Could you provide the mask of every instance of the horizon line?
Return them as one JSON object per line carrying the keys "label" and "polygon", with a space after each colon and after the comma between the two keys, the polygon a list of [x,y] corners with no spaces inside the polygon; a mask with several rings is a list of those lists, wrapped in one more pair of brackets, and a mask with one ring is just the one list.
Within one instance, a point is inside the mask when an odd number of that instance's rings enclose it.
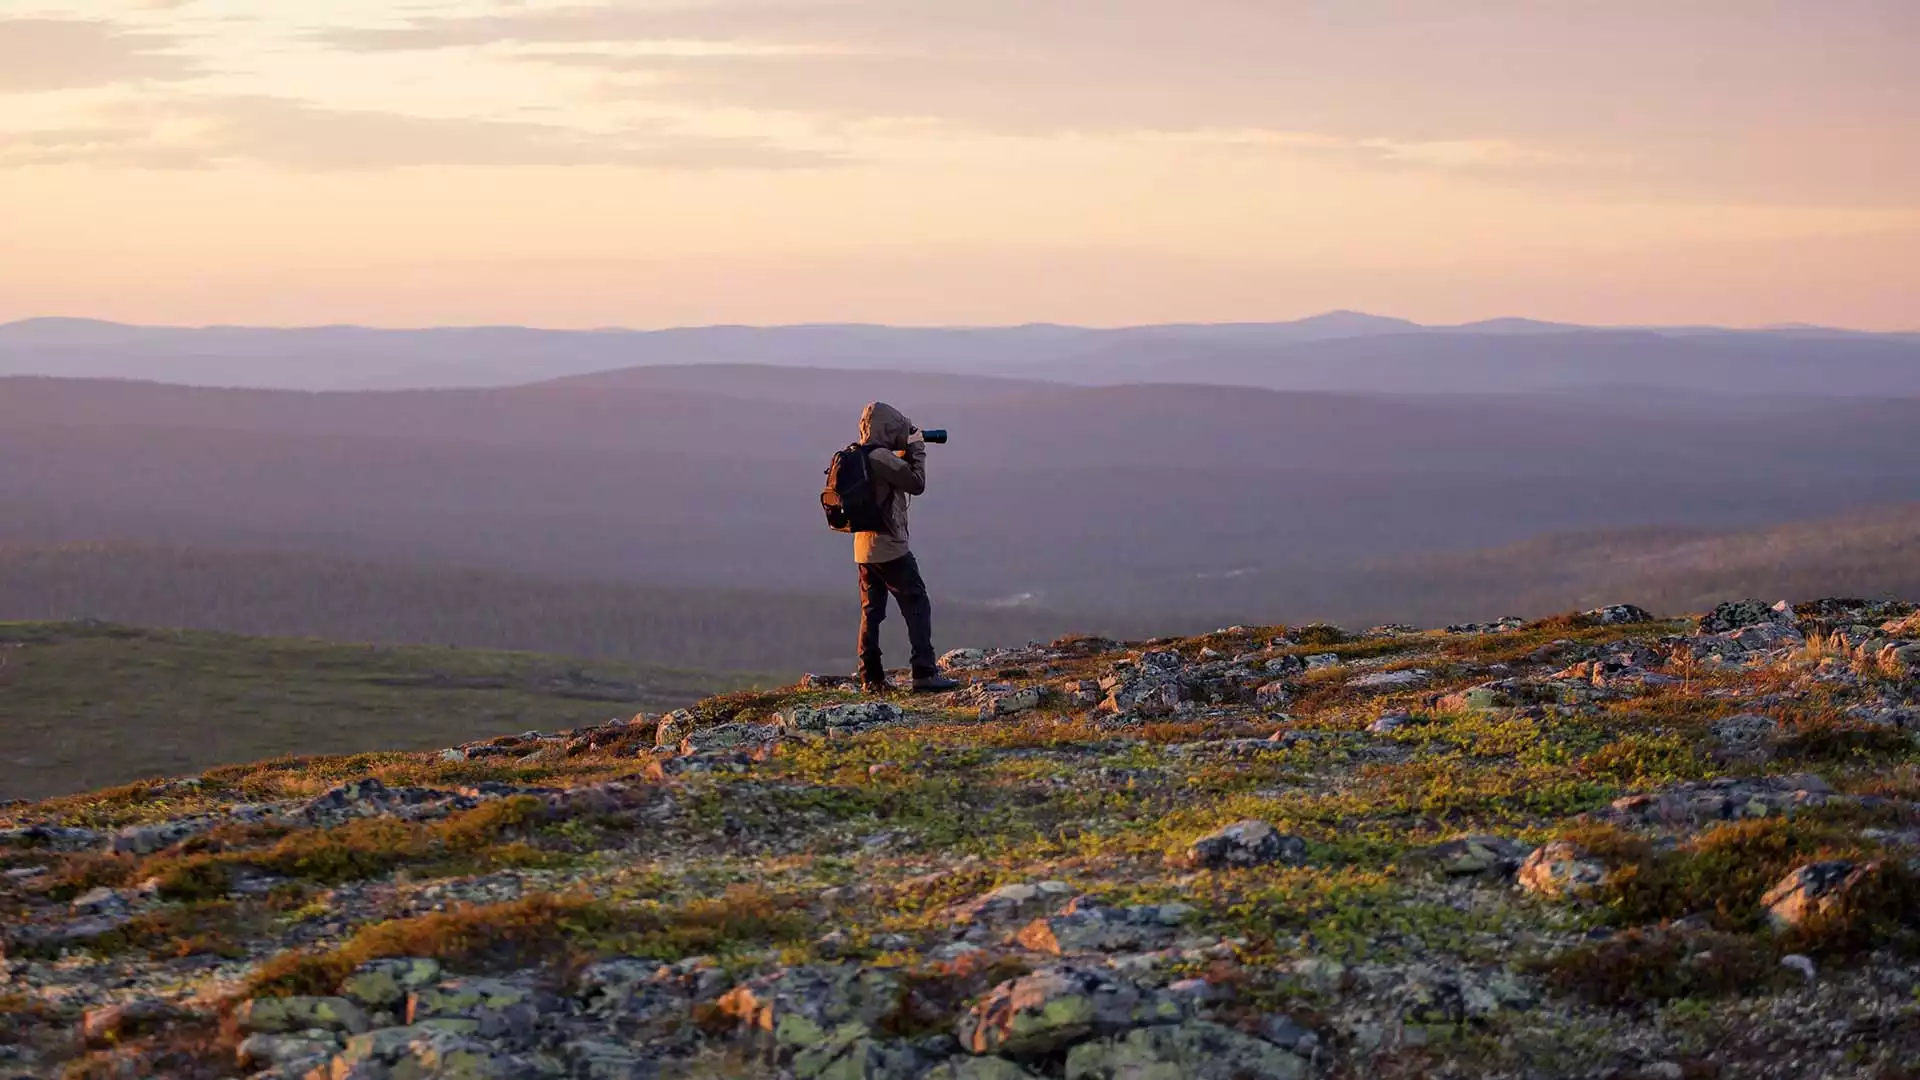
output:
{"label": "horizon line", "polygon": [[[35,315],[0,321],[0,331],[40,323],[77,324],[133,330],[310,332],[315,331],[362,331],[378,333],[415,333],[485,331],[522,331],[550,334],[648,334],[724,330],[770,331],[835,329],[940,332],[1055,330],[1100,333],[1161,329],[1219,329],[1280,327],[1344,317],[1399,324],[1398,332],[1463,330],[1506,324],[1532,324],[1544,328],[1598,331],[1721,331],[1741,333],[1825,332],[1879,336],[1920,335],[1920,327],[1883,330],[1792,321],[1750,325],[1703,323],[1580,323],[1513,315],[1494,316],[1457,323],[1429,323],[1342,307],[1301,317],[1265,320],[1177,321],[1101,325],[1037,320],[1023,322],[924,324],[826,320],[782,323],[717,322],[646,326],[609,325],[586,327],[547,326],[522,323],[381,324],[356,322],[296,324],[226,322],[191,324],[132,322],[82,315]],[[1396,329],[1383,326],[1377,334],[1393,334]]]}

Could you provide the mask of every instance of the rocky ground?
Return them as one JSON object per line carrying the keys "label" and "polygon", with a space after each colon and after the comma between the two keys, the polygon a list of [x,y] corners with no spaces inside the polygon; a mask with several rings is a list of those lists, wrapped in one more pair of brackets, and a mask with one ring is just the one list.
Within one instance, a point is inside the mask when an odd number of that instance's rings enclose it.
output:
{"label": "rocky ground", "polygon": [[847,1078],[1870,1077],[1920,1076],[1920,756],[1920,619],[1906,603],[1824,601],[1798,606],[1732,603],[1698,619],[1658,621],[1633,607],[1437,630],[1238,627],[1193,639],[1128,644],[1083,639],[943,660],[968,686],[944,698],[859,699],[832,677],[564,733],[531,733],[429,753],[277,761],[0,810],[0,1077],[530,1078],[755,1077]]}

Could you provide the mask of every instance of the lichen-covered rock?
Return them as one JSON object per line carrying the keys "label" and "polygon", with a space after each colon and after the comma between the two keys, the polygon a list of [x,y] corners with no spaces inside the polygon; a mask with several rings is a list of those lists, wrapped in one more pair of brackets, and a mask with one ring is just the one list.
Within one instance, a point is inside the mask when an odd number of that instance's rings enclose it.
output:
{"label": "lichen-covered rock", "polygon": [[1797,626],[1797,618],[1788,602],[1770,603],[1755,599],[1720,603],[1699,620],[1699,632],[1706,634],[1723,634],[1753,626],[1771,623],[1778,625]]}
{"label": "lichen-covered rock", "polygon": [[1306,844],[1300,838],[1280,833],[1264,821],[1246,820],[1234,823],[1192,842],[1185,851],[1171,858],[1176,864],[1197,869],[1241,868],[1276,863],[1299,865],[1306,861]]}
{"label": "lichen-covered rock", "polygon": [[950,651],[940,656],[936,662],[943,671],[970,671],[985,668],[989,662],[988,654],[984,650],[969,648],[963,648]]}
{"label": "lichen-covered rock", "polygon": [[1118,908],[1108,907],[1082,897],[1057,914],[1036,919],[1016,934],[1016,940],[1023,948],[1056,956],[1084,953],[1132,951],[1160,946],[1171,940],[1177,929],[1192,913],[1192,909],[1184,904],[1144,905]]}
{"label": "lichen-covered rock", "polygon": [[735,987],[715,1002],[718,1013],[735,1021],[742,1031],[770,1043],[777,1056],[786,1057],[826,1047],[845,1047],[860,1039],[873,1037],[878,1023],[900,1007],[902,988],[899,976],[889,971],[845,965],[809,965],[785,969]]}
{"label": "lichen-covered rock", "polygon": [[282,997],[252,999],[242,1003],[233,1014],[235,1024],[242,1033],[286,1034],[316,1029],[343,1032],[357,1035],[368,1031],[371,1025],[368,1015],[359,1005],[343,997]]}
{"label": "lichen-covered rock", "polygon": [[678,747],[682,740],[693,733],[698,726],[698,721],[691,711],[682,709],[670,712],[661,718],[655,729],[655,745],[659,747]]}
{"label": "lichen-covered rock", "polygon": [[86,1010],[82,1016],[81,1031],[83,1040],[90,1044],[106,1044],[122,1041],[160,1030],[185,1018],[183,1010],[170,1002],[154,999],[137,999],[131,1001]]}
{"label": "lichen-covered rock", "polygon": [[1300,1057],[1271,1043],[1211,1022],[1194,1021],[1175,1025],[1141,1028],[1121,1036],[1080,1044],[1068,1052],[1065,1074],[1068,1080],[1299,1080],[1308,1070]]}
{"label": "lichen-covered rock", "polygon": [[1644,793],[1617,798],[1607,809],[1589,815],[1597,820],[1623,823],[1686,827],[1712,822],[1792,815],[1804,809],[1854,802],[1853,797],[1837,794],[1819,775],[1803,773],[1768,777],[1744,778],[1727,777],[1710,781],[1681,783],[1658,792]]}
{"label": "lichen-covered rock", "polygon": [[1761,905],[1766,911],[1769,924],[1776,929],[1789,929],[1802,926],[1818,918],[1841,913],[1858,892],[1883,871],[1883,864],[1875,861],[1861,864],[1831,859],[1796,868],[1761,897]]}
{"label": "lichen-covered rock", "polygon": [[416,990],[409,996],[406,1020],[409,1025],[442,1030],[489,1040],[521,1039],[531,1032],[542,1011],[538,996],[531,990],[502,980],[469,978],[450,981]]}
{"label": "lichen-covered rock", "polygon": [[109,845],[113,853],[147,855],[163,850],[191,837],[207,832],[222,822],[221,818],[201,816],[126,827],[114,835]]}
{"label": "lichen-covered rock", "polygon": [[1475,834],[1455,838],[1426,849],[1422,854],[1431,863],[1450,876],[1512,877],[1534,852],[1531,846],[1503,837],[1481,834]]}
{"label": "lichen-covered rock", "polygon": [[1042,704],[1043,696],[1042,688],[1031,686],[986,694],[980,705],[982,718],[1004,717],[1032,710]]}
{"label": "lichen-covered rock", "polygon": [[[1193,690],[1177,668],[1143,664],[1139,669],[1103,680],[1101,686],[1108,693],[1098,707],[1103,712],[1118,715],[1163,716],[1176,712],[1194,698]],[[1172,655],[1177,661],[1178,653],[1150,655]]]}
{"label": "lichen-covered rock", "polygon": [[339,1036],[319,1034],[304,1034],[292,1035],[257,1033],[248,1036],[241,1041],[235,1051],[236,1064],[242,1069],[255,1070],[277,1068],[293,1074],[323,1068],[343,1048]]}
{"label": "lichen-covered rock", "polygon": [[1408,975],[1399,989],[1402,1017],[1412,1023],[1422,1025],[1458,1025],[1486,1022],[1505,1010],[1530,1006],[1534,999],[1532,993],[1508,972],[1500,971],[1487,976],[1466,972],[1438,973],[1417,969]]}
{"label": "lichen-covered rock", "polygon": [[408,1026],[382,1029],[352,1037],[330,1063],[330,1080],[530,1080],[531,1070],[482,1041],[437,1028]]}
{"label": "lichen-covered rock", "polygon": [[411,991],[433,984],[440,978],[441,967],[437,961],[429,958],[398,958],[373,961],[357,969],[343,980],[339,988],[340,994],[370,1009],[391,1009],[403,1004]]}
{"label": "lichen-covered rock", "polygon": [[859,702],[821,706],[795,705],[776,714],[774,721],[775,725],[799,731],[863,730],[899,724],[907,718],[905,712],[891,702]]}
{"label": "lichen-covered rock", "polygon": [[1293,688],[1285,682],[1275,681],[1260,685],[1255,692],[1255,703],[1264,708],[1283,708],[1289,704],[1293,697]]}
{"label": "lichen-covered rock", "polygon": [[939,1063],[920,1076],[917,1080],[1041,1080],[1040,1074],[1032,1072],[1009,1060],[997,1057],[955,1057]]}
{"label": "lichen-covered rock", "polygon": [[1053,1054],[1088,1039],[1124,1031],[1143,1025],[1175,1023],[1185,1018],[1186,1010],[1179,999],[1132,984],[1102,969],[1061,964],[995,986],[960,1020],[955,1033],[964,1049],[976,1054],[996,1054],[1017,1059],[1035,1058]]}
{"label": "lichen-covered rock", "polygon": [[101,833],[90,829],[44,824],[34,824],[0,829],[0,847],[74,852],[97,848],[108,841]]}
{"label": "lichen-covered rock", "polygon": [[1431,679],[1431,672],[1424,669],[1414,668],[1391,671],[1375,672],[1355,677],[1347,681],[1347,687],[1379,691],[1409,689],[1424,685]]}
{"label": "lichen-covered rock", "polygon": [[987,926],[1008,925],[1030,916],[1037,911],[1052,908],[1072,895],[1072,887],[1065,882],[1049,880],[1035,883],[1019,882],[1002,886],[949,909],[950,920],[960,926]]}
{"label": "lichen-covered rock", "polygon": [[1646,623],[1655,621],[1652,614],[1641,608],[1631,604],[1617,604],[1588,610],[1582,613],[1584,618],[1598,625],[1625,625]]}
{"label": "lichen-covered rock", "polygon": [[1739,751],[1750,751],[1762,745],[1775,734],[1779,727],[1778,722],[1771,717],[1754,713],[1744,713],[1715,720],[1710,725],[1710,731],[1716,741],[1726,748]]}
{"label": "lichen-covered rock", "polygon": [[784,731],[780,726],[743,723],[723,723],[696,729],[687,734],[677,745],[679,753],[688,754],[720,750],[729,750],[758,746],[777,740]]}
{"label": "lichen-covered rock", "polygon": [[1555,841],[1538,848],[1527,857],[1516,873],[1517,884],[1525,891],[1550,899],[1582,898],[1588,895],[1604,881],[1608,870],[1601,860],[1569,841]]}
{"label": "lichen-covered rock", "polygon": [[1418,726],[1420,720],[1405,710],[1392,710],[1383,713],[1369,725],[1368,730],[1371,734],[1386,735],[1391,734],[1403,728]]}
{"label": "lichen-covered rock", "polygon": [[872,1038],[849,1027],[816,1044],[801,1048],[794,1054],[790,1068],[794,1080],[917,1080],[929,1066],[929,1059],[914,1046],[902,1040]]}

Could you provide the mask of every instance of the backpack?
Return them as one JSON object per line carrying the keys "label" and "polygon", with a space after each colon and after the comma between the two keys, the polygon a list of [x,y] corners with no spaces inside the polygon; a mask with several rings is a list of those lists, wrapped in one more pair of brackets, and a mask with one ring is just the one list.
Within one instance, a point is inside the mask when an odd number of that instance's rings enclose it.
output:
{"label": "backpack", "polygon": [[875,446],[857,443],[835,452],[825,472],[827,480],[821,495],[821,502],[828,526],[835,531],[853,533],[889,531],[884,509],[876,495],[869,457]]}

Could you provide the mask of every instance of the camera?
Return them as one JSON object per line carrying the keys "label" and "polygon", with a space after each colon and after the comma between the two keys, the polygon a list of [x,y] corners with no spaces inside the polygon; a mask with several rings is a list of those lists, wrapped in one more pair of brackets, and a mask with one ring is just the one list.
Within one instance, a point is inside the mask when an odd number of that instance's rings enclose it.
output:
{"label": "camera", "polygon": [[948,443],[948,431],[944,429],[924,429],[921,433],[926,443],[943,444]]}

